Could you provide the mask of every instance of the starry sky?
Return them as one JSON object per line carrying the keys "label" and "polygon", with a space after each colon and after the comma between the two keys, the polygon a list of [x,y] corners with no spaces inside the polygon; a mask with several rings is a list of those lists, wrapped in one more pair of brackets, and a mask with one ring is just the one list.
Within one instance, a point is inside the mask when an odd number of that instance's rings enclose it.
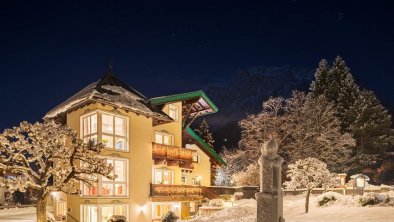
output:
{"label": "starry sky", "polygon": [[72,1],[38,1],[0,0],[0,74],[1,80],[0,93],[2,100],[0,112],[0,130],[14,125],[23,120],[34,121],[40,120],[46,112],[88,84],[99,79],[111,62],[118,77],[149,97],[200,89],[210,85],[227,83],[236,71],[253,66],[278,66],[287,65],[314,69],[322,58],[332,59],[340,54],[348,63],[356,80],[361,86],[374,90],[382,101],[388,106],[394,104],[394,13],[394,1],[367,0],[349,1],[324,0],[228,1],[197,0],[163,1]]}

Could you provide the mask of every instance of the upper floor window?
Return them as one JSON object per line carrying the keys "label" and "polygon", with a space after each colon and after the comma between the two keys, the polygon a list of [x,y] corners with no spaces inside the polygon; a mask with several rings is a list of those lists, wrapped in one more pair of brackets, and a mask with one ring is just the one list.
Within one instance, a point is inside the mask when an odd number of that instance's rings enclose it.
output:
{"label": "upper floor window", "polygon": [[200,154],[195,153],[194,155],[193,153],[193,162],[200,163],[200,158],[201,158]]}
{"label": "upper floor window", "polygon": [[98,142],[97,141],[98,134],[97,136],[98,131],[97,128],[98,128],[97,119],[97,114],[96,113],[83,117],[83,140],[86,142],[90,140],[93,140],[94,142]]}
{"label": "upper floor window", "polygon": [[173,119],[177,121],[178,121],[179,111],[178,106],[170,104],[169,107],[169,116]]}
{"label": "upper floor window", "polygon": [[86,143],[90,139],[94,141],[100,141],[108,148],[119,150],[128,150],[127,141],[127,134],[128,136],[127,127],[127,119],[121,116],[105,113],[100,112],[96,112],[82,117],[81,126],[82,130],[81,130],[83,138]]}
{"label": "upper floor window", "polygon": [[126,137],[126,127],[127,127],[125,118],[117,116],[110,114],[102,114],[102,142],[107,148],[111,148],[119,150],[127,150]]}
{"label": "upper floor window", "polygon": [[173,135],[163,132],[155,132],[155,143],[167,145],[173,145]]}

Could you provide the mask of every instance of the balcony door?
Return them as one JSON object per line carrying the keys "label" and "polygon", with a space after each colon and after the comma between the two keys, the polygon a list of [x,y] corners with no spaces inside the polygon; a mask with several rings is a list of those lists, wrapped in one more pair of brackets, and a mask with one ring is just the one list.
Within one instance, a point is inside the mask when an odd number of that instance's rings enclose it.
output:
{"label": "balcony door", "polygon": [[165,168],[155,168],[154,171],[154,184],[159,184],[172,185],[174,180],[173,175],[173,170]]}

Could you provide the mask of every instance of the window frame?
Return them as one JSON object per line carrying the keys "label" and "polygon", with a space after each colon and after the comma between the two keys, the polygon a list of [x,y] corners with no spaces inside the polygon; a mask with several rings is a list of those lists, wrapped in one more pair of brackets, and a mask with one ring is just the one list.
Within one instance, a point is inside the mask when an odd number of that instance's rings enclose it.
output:
{"label": "window frame", "polygon": [[[116,160],[117,161],[123,161],[125,165],[124,170],[125,170],[124,175],[125,179],[124,181],[108,180],[104,180],[103,182],[103,176],[99,175],[97,175],[97,181],[95,184],[95,195],[85,195],[85,188],[87,189],[87,193],[91,193],[90,189],[84,182],[80,182],[80,196],[83,198],[128,198],[129,196],[129,174],[128,176],[129,170],[129,161],[127,158],[109,157],[103,157],[101,158],[105,158],[108,160],[112,160],[114,164]],[[111,184],[112,186],[113,194],[111,195],[102,195],[101,193],[101,189],[103,185],[104,184]],[[116,184],[117,185],[118,185],[120,184],[124,185],[125,189],[125,194],[123,195],[115,195]]]}
{"label": "window frame", "polygon": [[[178,106],[173,104],[169,104],[168,107],[168,115],[177,122],[179,121],[179,108]],[[170,110],[175,111],[175,118],[171,116],[170,112],[172,111]]]}
{"label": "window frame", "polygon": [[[196,154],[193,154],[192,158],[193,162],[198,164],[201,163],[201,155],[198,153],[194,153]],[[196,157],[196,161],[195,159]]]}
{"label": "window frame", "polygon": [[[152,202],[152,207],[151,212],[152,220],[154,220],[163,219],[161,218],[169,212],[163,212],[163,205],[169,205],[171,206],[169,211],[171,211],[175,213],[175,210],[177,207],[180,214],[181,210],[181,206],[179,202]],[[157,213],[156,208],[158,206],[159,206],[160,206],[161,215],[159,216],[154,213]],[[176,215],[180,216],[177,214],[176,214]]]}
{"label": "window frame", "polygon": [[97,209],[97,222],[101,222],[102,216],[102,207],[104,207],[108,206],[113,207],[113,214],[115,211],[115,207],[118,206],[124,206],[126,211],[124,216],[126,216],[127,221],[129,221],[129,217],[130,205],[126,203],[120,203],[118,204],[81,204],[80,207],[80,213],[81,211],[80,217],[80,221],[84,221],[85,211],[85,207],[96,207]]}
{"label": "window frame", "polygon": [[[152,184],[157,184],[170,185],[174,185],[175,183],[175,177],[174,179],[175,173],[173,169],[165,168],[153,168],[153,171]],[[164,184],[162,180],[162,183],[156,183],[156,171],[161,171],[162,177],[163,179],[163,174],[164,172],[168,172],[171,173],[171,180],[169,184]]]}
{"label": "window frame", "polygon": [[[96,137],[96,141],[104,144],[104,148],[108,150],[120,152],[130,152],[131,148],[129,141],[130,130],[129,123],[129,118],[128,116],[116,113],[112,113],[107,111],[98,110],[94,110],[94,111],[89,112],[80,116],[80,138],[84,140],[88,137],[93,135],[94,134],[84,135],[84,118],[95,115],[97,116],[97,132],[95,133]],[[103,115],[109,115],[113,117],[113,132],[112,134],[104,132],[103,131],[103,122],[102,124]],[[124,119],[125,123],[125,135],[118,135],[116,134],[115,125],[115,121],[116,117]],[[116,138],[120,138],[125,140],[125,149],[116,149],[115,146]],[[103,135],[106,136],[112,137],[113,144],[112,146],[114,147],[107,147],[103,142]]]}
{"label": "window frame", "polygon": [[[172,146],[174,146],[174,135],[167,132],[159,131],[154,131],[154,142],[158,144]],[[171,144],[164,144],[164,136],[169,136]],[[156,135],[158,134],[162,136],[162,142],[160,143],[159,144],[156,140]]]}

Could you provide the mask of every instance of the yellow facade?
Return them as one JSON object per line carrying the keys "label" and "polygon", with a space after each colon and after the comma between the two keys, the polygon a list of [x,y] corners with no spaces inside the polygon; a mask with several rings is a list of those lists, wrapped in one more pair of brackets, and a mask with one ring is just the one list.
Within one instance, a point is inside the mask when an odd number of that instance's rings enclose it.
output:
{"label": "yellow facade", "polygon": [[[128,164],[128,168],[127,197],[91,197],[68,195],[67,199],[68,215],[68,221],[84,221],[83,212],[83,206],[107,205],[126,204],[128,221],[148,222],[152,221],[152,199],[150,196],[150,184],[153,183],[154,169],[164,167],[173,170],[173,185],[192,185],[189,178],[185,183],[181,181],[182,173],[183,169],[177,166],[165,166],[165,164],[154,165],[152,157],[152,144],[154,141],[155,132],[164,132],[173,135],[173,145],[177,147],[182,147],[182,122],[181,118],[182,112],[181,102],[171,104],[178,107],[180,119],[176,121],[155,126],[153,126],[153,118],[131,112],[127,112],[121,109],[116,109],[109,105],[103,105],[99,103],[95,103],[78,109],[74,111],[67,113],[67,125],[76,131],[81,135],[81,125],[82,117],[90,113],[110,113],[124,117],[128,120],[127,126],[128,130],[128,151],[120,151],[112,149],[104,149],[103,156],[110,158],[123,158],[127,160]],[[211,168],[210,157],[205,154],[200,148],[194,145],[187,145],[188,148],[196,150],[199,156],[199,163],[195,163],[192,170],[187,170],[187,176],[190,178],[198,178],[201,186],[210,186]],[[181,206],[178,213],[181,217],[186,217],[190,215],[190,205],[187,199],[183,201],[173,202],[176,206]],[[164,112],[168,114],[168,104],[162,108]],[[100,130],[102,124],[99,117],[98,127]],[[97,136],[100,138],[100,131]]]}

